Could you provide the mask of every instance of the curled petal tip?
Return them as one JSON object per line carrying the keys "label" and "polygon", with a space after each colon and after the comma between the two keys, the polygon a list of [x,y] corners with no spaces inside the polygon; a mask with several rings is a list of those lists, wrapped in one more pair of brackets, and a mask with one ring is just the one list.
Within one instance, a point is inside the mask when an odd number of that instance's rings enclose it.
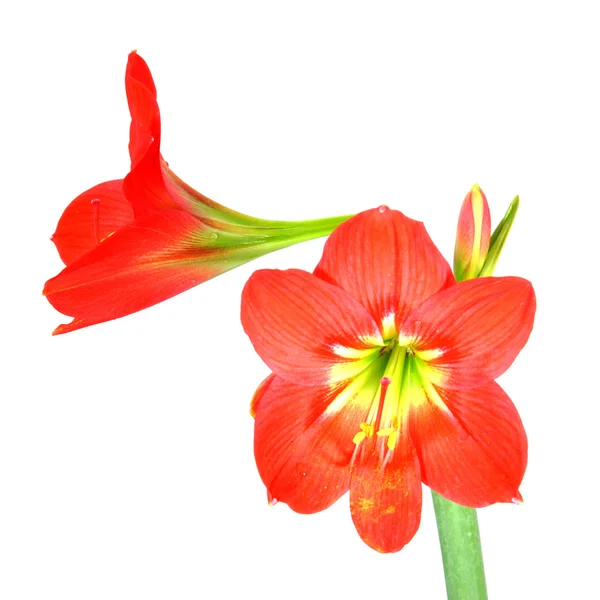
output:
{"label": "curled petal tip", "polygon": [[55,328],[52,332],[52,336],[55,336],[70,332],[81,328],[86,325],[81,325],[84,319],[75,319],[70,323],[66,324],[62,324]]}
{"label": "curled petal tip", "polygon": [[524,502],[523,498],[520,492],[518,490],[516,496],[511,499],[512,503],[516,505],[522,505]]}
{"label": "curled petal tip", "polygon": [[278,499],[273,496],[269,490],[267,490],[267,493],[268,505],[271,507],[278,503]]}

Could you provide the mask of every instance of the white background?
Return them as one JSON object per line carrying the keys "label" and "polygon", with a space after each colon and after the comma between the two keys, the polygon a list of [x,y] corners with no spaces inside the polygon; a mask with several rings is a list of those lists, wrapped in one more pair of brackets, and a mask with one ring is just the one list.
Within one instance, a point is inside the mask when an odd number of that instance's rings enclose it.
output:
{"label": "white background", "polygon": [[314,268],[324,243],[320,240],[267,256],[144,312],[53,339],[51,329],[69,319],[55,312],[41,296],[43,283],[62,267],[49,238],[67,202],[92,185],[127,174],[128,115],[123,80],[128,51],[137,48],[154,73],[163,120],[163,154],[182,179],[221,203],[259,217],[299,219],[355,212],[385,203],[425,222],[433,238],[450,260],[459,205],[473,182],[483,186],[496,224],[514,195],[521,194],[522,207],[496,274],[523,275],[535,284],[539,308],[531,341],[501,382],[519,408],[530,439],[530,461],[522,488],[524,506],[500,505],[479,511],[491,599],[600,598],[598,579],[598,406],[597,229],[600,146],[599,35],[592,3],[543,3],[259,2],[69,3],[16,2],[0,16],[2,222],[0,470],[0,597],[4,599],[315,598],[444,598],[444,583],[432,508],[425,493],[422,525],[414,540],[398,554],[382,556],[362,544],[351,523],[347,497],[317,516],[296,515],[282,504],[270,509],[252,455],[253,423],[247,409],[254,388],[269,371],[254,354],[239,322],[240,289],[254,268]]}

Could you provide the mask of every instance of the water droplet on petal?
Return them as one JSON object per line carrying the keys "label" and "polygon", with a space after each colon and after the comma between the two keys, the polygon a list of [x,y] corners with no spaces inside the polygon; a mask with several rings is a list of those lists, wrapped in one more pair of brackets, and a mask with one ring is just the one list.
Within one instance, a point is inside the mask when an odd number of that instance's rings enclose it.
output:
{"label": "water droplet on petal", "polygon": [[274,498],[269,490],[267,490],[267,497],[269,506],[274,506],[278,501],[275,497]]}
{"label": "water droplet on petal", "polygon": [[385,213],[385,212],[390,209],[385,205],[381,205],[380,207],[379,205],[378,211],[381,213]]}
{"label": "water droplet on petal", "polygon": [[94,198],[89,202],[93,205],[96,205],[100,203],[100,199],[98,198]]}
{"label": "water droplet on petal", "polygon": [[523,504],[523,500],[520,494],[519,492],[517,497],[512,498],[512,503],[517,505],[521,505]]}
{"label": "water droplet on petal", "polygon": [[219,237],[218,236],[217,233],[214,232],[209,235],[210,239],[215,240]]}

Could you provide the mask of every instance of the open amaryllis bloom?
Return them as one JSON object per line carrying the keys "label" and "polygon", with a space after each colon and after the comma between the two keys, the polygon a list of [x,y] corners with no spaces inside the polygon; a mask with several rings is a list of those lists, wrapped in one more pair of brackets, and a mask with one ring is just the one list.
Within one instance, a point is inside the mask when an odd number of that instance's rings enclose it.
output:
{"label": "open amaryllis bloom", "polygon": [[327,241],[322,258],[313,275],[299,270],[278,271],[262,270],[253,274],[242,291],[242,323],[258,354],[274,372],[259,387],[251,404],[255,420],[255,453],[258,469],[271,499],[285,502],[296,512],[313,513],[327,508],[349,489],[352,518],[363,541],[380,552],[398,552],[413,536],[420,525],[422,482],[450,500],[471,507],[521,500],[519,489],[527,461],[526,435],[514,404],[494,380],[509,367],[529,337],[534,318],[535,298],[530,282],[517,277],[485,278],[456,283],[449,266],[429,237],[422,224],[384,206],[360,214],[339,226]]}
{"label": "open amaryllis bloom", "polygon": [[73,317],[73,322],[56,328],[55,335],[124,316],[156,304],[226,271],[267,253],[309,239],[325,235],[347,217],[299,222],[287,222],[258,219],[230,210],[192,189],[172,172],[160,154],[161,122],[154,82],[146,63],[135,51],[129,55],[125,81],[131,120],[129,150],[132,168],[125,179],[102,183],[85,192],[72,201],[63,213],[52,239],[66,268],[45,284],[44,295],[57,310]]}

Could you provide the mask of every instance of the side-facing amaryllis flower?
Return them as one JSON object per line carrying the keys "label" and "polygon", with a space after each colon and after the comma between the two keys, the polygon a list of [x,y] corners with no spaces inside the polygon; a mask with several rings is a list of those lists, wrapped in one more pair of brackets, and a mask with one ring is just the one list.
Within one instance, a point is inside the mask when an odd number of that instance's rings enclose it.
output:
{"label": "side-facing amaryllis flower", "polygon": [[285,502],[296,512],[311,513],[325,509],[349,489],[352,518],[363,541],[380,552],[398,551],[413,537],[420,523],[422,482],[453,502],[472,507],[517,500],[527,460],[527,438],[515,406],[494,379],[508,368],[526,342],[533,325],[536,299],[530,282],[516,277],[486,278],[456,283],[449,267],[421,224],[383,206],[360,214],[338,227],[327,241],[322,258],[313,275],[299,270],[278,271],[262,270],[253,274],[243,290],[241,315],[243,326],[259,355],[274,372],[259,386],[252,403],[255,425],[255,453],[258,469],[271,499]]}
{"label": "side-facing amaryllis flower", "polygon": [[132,168],[125,179],[102,183],[85,192],[72,201],[63,213],[52,239],[66,268],[45,284],[44,295],[57,310],[73,317],[73,321],[56,329],[55,334],[64,333],[133,313],[165,300],[217,275],[267,253],[309,239],[326,235],[346,217],[299,222],[287,222],[258,219],[230,210],[192,189],[172,172],[160,154],[161,122],[154,82],[146,63],[135,51],[129,55],[125,80],[131,120],[129,148]]}

